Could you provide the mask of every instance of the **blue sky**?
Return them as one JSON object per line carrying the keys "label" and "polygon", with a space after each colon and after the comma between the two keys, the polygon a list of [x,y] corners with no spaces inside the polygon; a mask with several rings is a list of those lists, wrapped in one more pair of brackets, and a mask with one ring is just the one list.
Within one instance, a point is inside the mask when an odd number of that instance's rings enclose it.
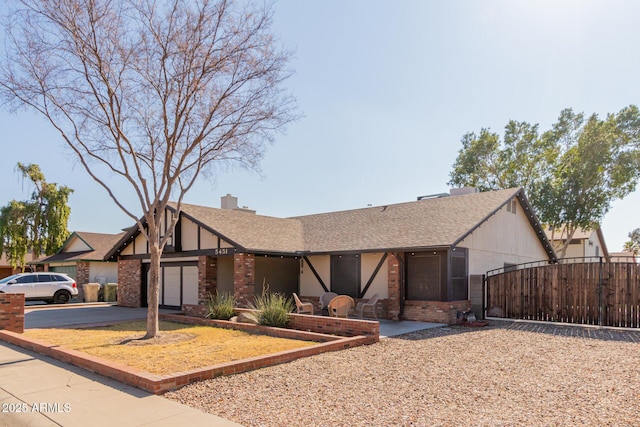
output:
{"label": "blue sky", "polygon": [[[640,2],[616,0],[537,1],[460,0],[438,1],[326,0],[279,0],[275,6],[274,30],[284,45],[297,51],[291,65],[296,72],[286,85],[296,95],[302,118],[288,127],[266,151],[261,174],[240,170],[221,171],[211,180],[202,179],[184,200],[190,203],[219,207],[220,197],[230,192],[259,214],[283,217],[415,200],[417,196],[448,191],[449,174],[464,133],[486,127],[501,133],[509,119],[528,121],[548,129],[563,108],[603,115],[640,102],[640,58],[638,54]],[[93,183],[59,137],[44,120],[29,113],[10,114],[0,110],[3,153],[0,159],[0,205],[30,196],[15,169],[17,162],[40,164],[48,180],[72,187],[70,230],[113,233],[132,224],[97,184]],[[640,190],[615,203],[602,224],[609,250],[619,251],[629,232],[640,225],[637,214],[640,203]]]}

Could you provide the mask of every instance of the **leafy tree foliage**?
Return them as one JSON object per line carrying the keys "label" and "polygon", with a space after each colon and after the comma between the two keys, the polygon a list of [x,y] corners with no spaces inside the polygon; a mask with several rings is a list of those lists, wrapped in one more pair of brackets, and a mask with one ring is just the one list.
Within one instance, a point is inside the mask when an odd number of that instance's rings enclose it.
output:
{"label": "leafy tree foliage", "polygon": [[73,190],[65,186],[60,187],[56,184],[47,182],[39,166],[34,164],[26,165],[19,163],[17,167],[25,179],[29,180],[35,187],[30,199],[26,201],[19,201],[13,200],[0,209],[0,252],[4,251],[12,267],[24,269],[28,252],[32,251],[35,256],[42,254],[52,255],[60,248],[69,235],[67,226],[70,213],[68,199]]}
{"label": "leafy tree foliage", "polygon": [[523,187],[530,198],[540,220],[555,232],[560,232],[564,240],[556,249],[561,257],[564,253],[576,230],[596,228],[609,209],[613,201],[624,197],[634,190],[640,176],[640,113],[636,106],[631,105],[614,114],[609,114],[602,120],[595,113],[587,118],[583,113],[576,113],[571,109],[564,109],[550,130],[540,134],[537,126],[524,122],[510,121],[505,128],[504,137],[483,128],[479,135],[468,133],[462,139],[462,145],[450,176],[450,185],[479,187],[482,191],[515,187]]}
{"label": "leafy tree foliage", "polygon": [[[256,170],[267,144],[273,141],[274,133],[296,118],[295,101],[281,86],[291,73],[287,66],[291,53],[281,47],[271,33],[272,12],[270,5],[222,0],[12,0],[7,5],[5,53],[0,59],[0,92],[16,108],[28,108],[41,114],[52,124],[91,177],[103,187],[112,199],[137,225],[148,244],[150,255],[147,331],[146,338],[158,335],[158,282],[161,256],[178,219],[183,198],[201,174],[213,176],[218,167],[236,164]],[[164,212],[171,199],[177,212],[165,221]]]}
{"label": "leafy tree foliage", "polygon": [[628,234],[629,240],[624,243],[623,249],[628,252],[630,252],[637,256],[640,254],[640,228],[637,228]]}

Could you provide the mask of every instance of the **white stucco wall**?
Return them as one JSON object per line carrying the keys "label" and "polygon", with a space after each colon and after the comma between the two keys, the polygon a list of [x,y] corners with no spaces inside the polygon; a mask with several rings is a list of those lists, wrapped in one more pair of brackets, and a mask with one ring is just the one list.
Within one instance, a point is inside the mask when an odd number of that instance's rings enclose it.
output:
{"label": "white stucco wall", "polygon": [[[304,260],[300,272],[300,294],[306,296],[320,296],[325,292],[308,265]],[[388,298],[388,267],[385,261],[364,297],[368,298],[377,292],[381,298]],[[361,255],[361,288],[364,288],[384,254],[382,253],[366,253]],[[308,257],[315,270],[329,289],[331,284],[331,257],[328,255],[317,255]]]}
{"label": "white stucco wall", "polygon": [[[218,247],[218,237],[212,233],[207,230],[202,229],[201,232],[200,239],[201,237],[201,248],[204,249],[213,249]],[[223,247],[227,247],[229,246],[225,246]]]}
{"label": "white stucco wall", "polygon": [[[306,261],[301,263],[300,276],[300,294],[306,296],[320,296],[325,292],[308,265]],[[318,255],[316,256],[308,256],[309,260],[327,287],[330,286],[330,255]]]}
{"label": "white stucco wall", "polygon": [[[148,253],[147,246],[147,242],[143,235],[141,234],[136,237],[135,242],[134,244],[130,244],[129,248],[130,247],[134,247],[132,248],[135,249],[135,254],[144,254]],[[123,250],[123,255],[129,255],[133,253],[125,253]],[[128,247],[124,250],[129,249]]]}
{"label": "white stucco wall", "polygon": [[[182,234],[182,250],[185,251],[203,249],[213,249],[218,248],[218,236],[203,228],[200,229],[200,244],[198,248],[198,231],[199,225],[185,218],[181,222],[182,226],[181,230]],[[226,241],[220,240],[220,248],[229,248],[234,247]]]}
{"label": "white stucco wall", "polygon": [[85,251],[92,250],[86,243],[79,238],[74,236],[68,244],[64,249],[65,254],[66,253],[71,252],[80,252]]}
{"label": "white stucco wall", "polygon": [[89,262],[89,278],[91,282],[98,282],[97,277],[102,277],[106,279],[105,283],[118,283],[118,266],[117,262]]}
{"label": "white stucco wall", "polygon": [[[386,259],[363,298],[369,298],[374,294],[379,294],[381,298],[385,299],[388,298],[388,265]],[[361,258],[361,289],[363,289],[367,282],[375,271],[375,269],[384,255],[384,253],[364,253]]]}
{"label": "white stucco wall", "polygon": [[[584,250],[585,256],[603,256],[603,245],[598,235],[597,231],[593,231],[589,237],[584,243]],[[589,242],[593,243],[590,246]]]}
{"label": "white stucco wall", "polygon": [[568,245],[565,253],[564,258],[568,258],[581,257],[585,256],[585,254],[584,245],[585,241],[581,239],[577,243],[573,243]]}
{"label": "white stucco wall", "polygon": [[548,259],[546,252],[534,230],[531,226],[522,206],[517,202],[516,213],[508,212],[506,206],[492,216],[457,246],[469,248],[469,274],[483,274],[490,270],[504,267],[504,263],[518,264]]}
{"label": "white stucco wall", "polygon": [[196,250],[198,249],[198,225],[191,221],[183,217],[181,221],[181,245],[183,251]]}

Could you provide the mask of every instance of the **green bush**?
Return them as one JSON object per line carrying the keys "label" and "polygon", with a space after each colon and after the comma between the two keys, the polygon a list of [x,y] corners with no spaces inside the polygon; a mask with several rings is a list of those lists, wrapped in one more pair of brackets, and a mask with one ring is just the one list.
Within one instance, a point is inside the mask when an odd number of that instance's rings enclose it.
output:
{"label": "green bush", "polygon": [[235,307],[236,305],[236,300],[234,295],[225,292],[220,294],[216,293],[215,295],[209,295],[208,308],[208,313],[206,317],[209,318],[221,320],[227,320],[236,315]]}
{"label": "green bush", "polygon": [[285,328],[289,319],[289,313],[293,311],[294,305],[292,300],[278,293],[272,293],[268,291],[268,285],[263,287],[263,294],[255,297],[255,302],[249,306],[256,311],[256,316],[260,324],[266,326],[278,327]]}

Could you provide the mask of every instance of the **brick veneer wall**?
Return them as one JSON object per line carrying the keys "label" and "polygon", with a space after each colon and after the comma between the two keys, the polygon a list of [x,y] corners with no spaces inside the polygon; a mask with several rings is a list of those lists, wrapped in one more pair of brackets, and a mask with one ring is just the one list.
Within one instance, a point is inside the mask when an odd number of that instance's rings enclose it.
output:
{"label": "brick veneer wall", "polygon": [[439,323],[454,324],[459,323],[461,319],[458,316],[458,312],[470,311],[471,305],[470,301],[466,300],[449,302],[427,301],[411,301],[409,300],[405,302],[404,313],[404,319],[409,320],[422,321]]}
{"label": "brick veneer wall", "polygon": [[394,254],[389,253],[387,258],[388,276],[388,290],[387,313],[387,318],[391,320],[398,320],[400,313],[400,301],[401,297],[400,290],[400,263]]}
{"label": "brick veneer wall", "polygon": [[214,295],[217,289],[217,258],[209,256],[200,256],[198,262],[198,304],[205,304],[208,300],[209,294]]}
{"label": "brick veneer wall", "polygon": [[141,294],[141,260],[137,259],[132,260],[118,260],[118,276],[117,299],[119,306],[132,307],[142,307]]}
{"label": "brick veneer wall", "polygon": [[254,299],[255,291],[255,258],[253,254],[240,253],[234,255],[234,292],[238,305],[245,306]]}
{"label": "brick veneer wall", "polygon": [[25,301],[24,294],[0,294],[0,329],[20,333],[24,333],[24,313]]}
{"label": "brick veneer wall", "polygon": [[77,297],[78,301],[84,301],[84,290],[82,285],[86,284],[90,282],[90,266],[88,262],[78,261],[76,264],[76,281],[79,293]]}
{"label": "brick veneer wall", "polygon": [[90,266],[88,262],[82,261],[78,261],[76,264],[76,282],[79,288],[82,284],[86,284],[90,282]]}

